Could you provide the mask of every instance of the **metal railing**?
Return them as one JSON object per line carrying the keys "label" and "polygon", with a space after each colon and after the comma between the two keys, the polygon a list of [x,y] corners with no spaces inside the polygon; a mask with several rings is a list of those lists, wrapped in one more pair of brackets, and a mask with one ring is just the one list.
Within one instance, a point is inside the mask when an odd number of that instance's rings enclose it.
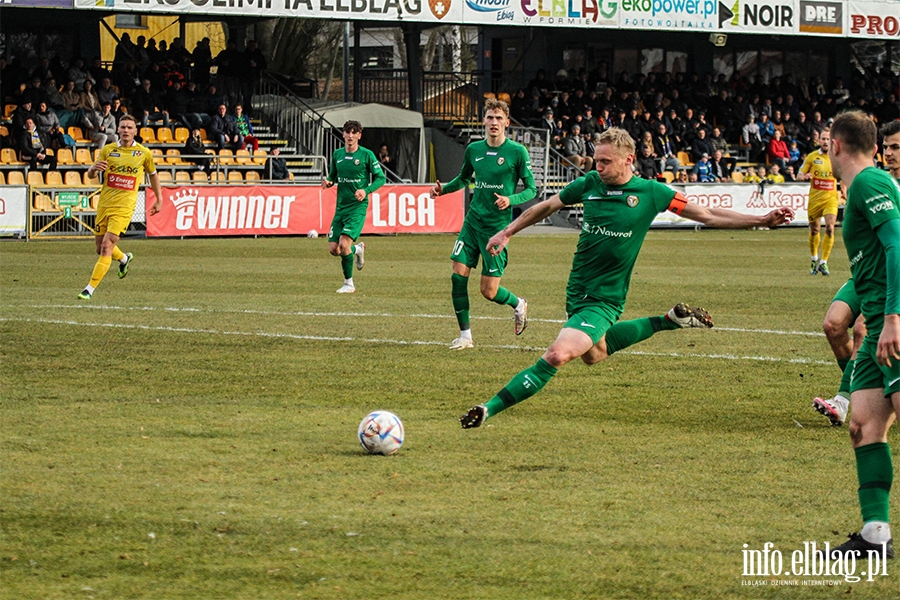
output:
{"label": "metal railing", "polygon": [[549,130],[545,129],[514,126],[507,129],[507,136],[511,139],[525,145],[531,157],[532,167],[539,198],[554,194],[583,174],[582,170],[572,165],[557,151],[553,148]]}
{"label": "metal railing", "polygon": [[[423,116],[427,119],[462,121],[480,121],[481,103],[479,88],[482,72],[451,72],[427,71],[422,73],[421,86],[423,98]],[[410,108],[410,96],[407,69],[363,69],[360,73],[356,98],[361,102],[372,102],[406,108]]]}

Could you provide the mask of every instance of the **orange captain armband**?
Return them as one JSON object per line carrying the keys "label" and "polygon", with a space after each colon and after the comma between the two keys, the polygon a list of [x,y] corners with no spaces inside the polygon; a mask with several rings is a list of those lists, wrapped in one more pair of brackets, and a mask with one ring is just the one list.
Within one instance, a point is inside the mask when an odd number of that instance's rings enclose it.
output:
{"label": "orange captain armband", "polygon": [[684,208],[688,202],[688,199],[680,192],[676,192],[676,193],[670,204],[667,209],[677,215],[681,215]]}

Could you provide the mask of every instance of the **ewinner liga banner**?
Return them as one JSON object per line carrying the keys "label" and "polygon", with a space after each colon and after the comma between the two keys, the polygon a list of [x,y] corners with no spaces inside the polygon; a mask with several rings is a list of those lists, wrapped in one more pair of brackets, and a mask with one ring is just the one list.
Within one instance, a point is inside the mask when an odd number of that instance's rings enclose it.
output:
{"label": "ewinner liga banner", "polygon": [[[162,188],[163,200],[161,212],[146,218],[147,237],[257,235],[306,235],[310,230],[326,236],[334,215],[336,191],[307,186],[180,186]],[[386,185],[370,195],[364,234],[433,233],[458,233],[463,221],[463,192],[459,191],[433,199],[429,197],[430,186]],[[150,207],[157,200],[149,186],[146,190],[146,207]]]}
{"label": "ewinner liga banner", "polygon": [[900,0],[847,1],[843,0],[74,0],[75,8],[172,14],[314,18],[338,20],[417,22],[436,24],[489,25],[633,29],[659,31],[698,31],[703,32],[784,34],[897,39],[900,26]]}

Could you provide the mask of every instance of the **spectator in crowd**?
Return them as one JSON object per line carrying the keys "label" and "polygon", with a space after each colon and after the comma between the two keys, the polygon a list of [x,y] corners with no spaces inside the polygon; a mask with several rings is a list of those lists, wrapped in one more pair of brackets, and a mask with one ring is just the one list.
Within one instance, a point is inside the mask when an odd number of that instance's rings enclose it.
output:
{"label": "spectator in crowd", "polygon": [[105,77],[112,78],[109,70],[104,67],[100,56],[94,56],[92,60],[92,65],[89,70],[91,76],[90,78],[95,82],[99,82]]}
{"label": "spectator in crowd", "polygon": [[674,182],[683,184],[688,183],[688,172],[682,169],[676,172]]}
{"label": "spectator in crowd", "polygon": [[790,163],[790,156],[788,148],[781,136],[781,131],[775,130],[772,138],[767,145],[767,157],[770,163],[777,165],[782,171],[789,161]]}
{"label": "spectator in crowd", "polygon": [[796,171],[802,164],[803,156],[799,148],[797,141],[791,141],[788,148],[789,155],[789,159],[788,163],[794,166]]}
{"label": "spectator in crowd", "polygon": [[666,125],[662,123],[657,124],[657,133],[653,141],[654,145],[654,152],[661,163],[660,170],[670,170],[677,173],[681,166],[680,160],[676,157],[677,146],[668,134]]}
{"label": "spectator in crowd", "polygon": [[86,80],[91,79],[95,84],[96,82],[90,72],[85,66],[83,61],[80,57],[75,59],[73,63],[69,68],[67,72],[67,80],[72,80],[75,86],[75,90],[80,92],[83,88],[83,85]]}
{"label": "spectator in crowd", "polygon": [[41,102],[33,119],[41,136],[41,138],[47,142],[47,147],[56,150],[67,147],[68,145],[64,131],[63,131],[56,113],[51,110],[45,102]]}
{"label": "spectator in crowd", "polygon": [[141,88],[136,91],[131,101],[134,114],[140,121],[140,127],[147,127],[150,120],[162,120],[165,127],[169,127],[169,113],[163,109],[164,105],[159,91],[151,87],[151,82],[149,78],[143,78]]}
{"label": "spectator in crowd", "polygon": [[48,154],[49,141],[39,132],[33,118],[29,116],[25,121],[20,137],[19,145],[21,152],[21,160],[29,163],[30,169],[36,169],[38,164],[47,165],[50,170],[55,170],[57,165],[57,160],[55,156]]}
{"label": "spectator in crowd", "polygon": [[226,104],[224,96],[219,91],[215,84],[209,84],[207,93],[204,98],[205,102],[205,107],[203,112],[212,118],[218,111],[218,107],[222,104]]}
{"label": "spectator in crowd", "polygon": [[721,128],[719,127],[714,127],[711,134],[708,139],[713,151],[718,150],[722,151],[723,155],[728,152],[728,143],[722,135]]}
{"label": "spectator in crowd", "polygon": [[93,90],[93,83],[89,80],[84,81],[84,88],[80,95],[80,101],[78,107],[83,111],[85,115],[92,112],[99,112],[101,108],[99,99]]}
{"label": "spectator in crowd", "polygon": [[252,146],[252,150],[255,151],[259,149],[259,142],[254,134],[252,125],[250,120],[244,112],[242,104],[238,104],[234,106],[235,114],[233,117],[237,130],[242,139],[240,148],[244,149],[248,144]]}
{"label": "spectator in crowd", "polygon": [[118,138],[117,133],[117,122],[115,116],[111,113],[112,105],[109,101],[101,103],[101,112],[97,113],[95,112],[85,116],[90,124],[86,132],[86,136],[95,144],[101,148],[108,143],[116,142]]}
{"label": "spectator in crowd", "polygon": [[534,78],[527,84],[526,89],[530,95],[535,89],[540,96],[546,96],[550,91],[551,84],[546,78],[546,73],[544,69],[538,69]]}
{"label": "spectator in crowd", "polygon": [[730,165],[720,149],[715,149],[710,164],[711,171],[717,182],[726,182],[731,181],[732,169],[733,167]]}
{"label": "spectator in crowd", "polygon": [[767,144],[769,140],[773,137],[775,129],[773,124],[770,120],[768,114],[764,113],[759,115],[759,119],[757,123],[759,130],[759,134],[764,144]]}
{"label": "spectator in crowd", "polygon": [[111,113],[115,119],[117,128],[120,120],[122,116],[126,114],[124,107],[122,107],[120,98],[115,98],[112,103]]}
{"label": "spectator in crowd", "polygon": [[583,118],[581,123],[582,133],[587,136],[591,136],[595,133],[601,133],[602,129],[598,120],[593,114],[593,110],[591,106],[585,106],[583,112]]}
{"label": "spectator in crowd", "polygon": [[[233,105],[240,101],[240,79],[241,75],[239,71],[240,67],[240,54],[237,48],[236,40],[229,40],[225,49],[220,52],[213,61],[218,68],[217,73],[217,80],[221,85],[221,92],[224,94],[225,102]],[[211,110],[210,115],[216,112]]]}
{"label": "spectator in crowd", "polygon": [[200,113],[191,112],[190,107],[192,97],[190,93],[183,87],[181,81],[174,81],[172,87],[167,92],[164,99],[166,110],[171,118],[183,123],[189,129],[200,129],[203,125],[203,119]]}
{"label": "spectator in crowd", "polygon": [[743,179],[743,183],[749,183],[758,184],[761,182],[761,178],[758,176],[756,168],[752,166],[748,167]]}
{"label": "spectator in crowd", "polygon": [[516,122],[524,126],[531,126],[534,120],[535,113],[531,109],[528,99],[525,94],[525,89],[519,88],[513,96],[510,104],[511,118]]}
{"label": "spectator in crowd", "polygon": [[638,155],[635,160],[635,170],[640,177],[646,179],[658,179],[661,175],[659,167],[659,163],[652,153],[651,147],[647,145],[642,145]]}
{"label": "spectator in crowd", "polygon": [[60,95],[63,103],[63,107],[56,111],[60,122],[63,127],[76,126],[80,126],[84,113],[79,107],[81,101],[80,94],[76,91],[74,81],[67,81]]}
{"label": "spectator in crowd", "polygon": [[709,154],[703,153],[698,159],[691,172],[697,176],[697,181],[701,183],[711,183],[716,181],[709,161]]}
{"label": "spectator in crowd", "polygon": [[247,45],[242,57],[242,62],[245,67],[240,74],[241,80],[241,87],[243,98],[242,102],[246,107],[247,114],[253,114],[253,109],[251,104],[252,96],[261,78],[261,73],[267,69],[267,63],[265,55],[259,48],[255,40],[250,40]]}
{"label": "spectator in crowd", "polygon": [[642,135],[640,140],[636,144],[636,152],[639,156],[643,147],[649,147],[651,150],[651,155],[654,159],[658,158],[655,152],[654,145],[653,136],[650,131],[645,131]]}
{"label": "spectator in crowd", "polygon": [[762,179],[766,182],[776,184],[785,182],[784,178],[780,171],[780,166],[777,164],[772,164],[769,168],[769,173]]}
{"label": "spectator in crowd", "polygon": [[786,166],[783,176],[785,182],[793,182],[797,181],[796,176],[795,167],[790,164]]}
{"label": "spectator in crowd", "polygon": [[198,86],[204,87],[209,84],[210,68],[212,60],[210,45],[210,39],[205,37],[197,43],[192,53],[193,67],[191,80],[195,81]]}
{"label": "spectator in crowd", "polygon": [[181,153],[185,161],[190,162],[198,166],[199,171],[206,171],[209,167],[211,159],[206,157],[208,153],[205,147],[199,128],[193,128],[190,135],[185,141],[185,144],[181,151]]}
{"label": "spectator in crowd", "polygon": [[12,122],[12,129],[14,132],[14,146],[18,147],[19,141],[21,137],[21,132],[25,129],[26,119],[34,119],[35,112],[30,101],[27,101],[19,104],[13,112],[11,120]]}
{"label": "spectator in crowd", "polygon": [[586,156],[586,149],[584,140],[581,134],[580,126],[576,124],[571,129],[563,142],[563,154],[567,161],[585,172],[591,171],[593,164],[593,157]]}
{"label": "spectator in crowd", "polygon": [[100,85],[96,89],[96,93],[98,98],[101,103],[106,102],[110,102],[119,95],[116,89],[112,85],[110,77],[105,77],[100,81]]}
{"label": "spectator in crowd", "polygon": [[243,139],[238,130],[233,117],[227,114],[227,108],[224,103],[219,105],[217,112],[212,118],[209,129],[209,133],[211,137],[216,143],[219,150],[226,148],[230,148],[235,150],[241,148],[243,143]]}
{"label": "spectator in crowd", "polygon": [[20,93],[19,102],[21,104],[28,102],[32,104],[32,106],[37,107],[40,102],[49,100],[42,86],[42,80],[39,78],[32,78],[31,84],[25,87]]}
{"label": "spectator in crowd", "polygon": [[274,148],[271,152],[266,162],[265,171],[268,179],[275,181],[286,180],[290,180],[290,175],[285,160],[279,156],[280,152],[278,148]]}
{"label": "spectator in crowd", "polygon": [[54,110],[61,110],[63,107],[63,100],[56,82],[55,78],[51,77],[46,79],[42,87],[46,94],[46,101],[49,107]]}
{"label": "spectator in crowd", "polygon": [[395,177],[394,174],[396,170],[396,166],[393,158],[386,143],[382,142],[379,146],[376,154],[376,158],[382,166],[388,181],[395,181]]}
{"label": "spectator in crowd", "polygon": [[694,162],[698,162],[703,154],[707,154],[707,158],[712,155],[713,149],[712,145],[707,137],[707,131],[703,128],[698,128],[696,136],[692,143],[691,153],[691,157]]}
{"label": "spectator in crowd", "polygon": [[749,154],[750,160],[754,161],[758,159],[763,147],[763,143],[760,134],[759,127],[752,115],[748,120],[747,124],[742,129],[742,140],[744,145],[750,147]]}

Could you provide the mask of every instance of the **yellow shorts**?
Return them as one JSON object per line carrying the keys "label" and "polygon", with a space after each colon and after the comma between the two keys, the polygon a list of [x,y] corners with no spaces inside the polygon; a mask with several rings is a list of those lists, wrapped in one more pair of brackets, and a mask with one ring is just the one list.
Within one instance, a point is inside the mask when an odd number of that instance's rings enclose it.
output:
{"label": "yellow shorts", "polygon": [[824,216],[827,215],[838,215],[838,199],[835,197],[834,199],[830,200],[810,202],[808,209],[808,217],[810,222],[816,222]]}
{"label": "yellow shorts", "polygon": [[121,208],[113,208],[107,209],[102,207],[98,207],[95,226],[95,235],[104,235],[108,232],[120,237],[126,232],[131,222],[133,213],[133,209]]}

